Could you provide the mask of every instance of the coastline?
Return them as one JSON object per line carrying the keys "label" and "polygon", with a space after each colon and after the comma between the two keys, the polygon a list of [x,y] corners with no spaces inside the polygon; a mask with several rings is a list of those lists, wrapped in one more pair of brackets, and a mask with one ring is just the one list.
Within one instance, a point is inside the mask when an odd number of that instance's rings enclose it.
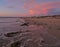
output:
{"label": "coastline", "polygon": [[[4,41],[5,44],[2,45],[6,45],[6,47],[8,47],[8,46],[11,47],[19,47],[20,46],[25,47],[23,46],[30,47],[41,47],[39,46],[43,47],[44,45],[44,47],[48,46],[52,47],[50,46],[56,46],[54,47],[60,46],[60,36],[59,38],[60,31],[59,33],[60,29],[60,19],[58,18],[59,19],[52,17],[53,18],[47,17],[49,18],[22,18],[24,21],[25,19],[25,21],[22,26],[24,29],[25,27],[25,29],[17,31],[17,32],[6,33],[5,36],[7,38],[5,38],[1,40],[6,40],[7,42],[7,43],[5,42]],[[6,44],[8,43],[9,43],[10,44]],[[20,26],[21,26],[21,25],[20,24]],[[32,44],[31,45],[31,43],[32,43]]]}

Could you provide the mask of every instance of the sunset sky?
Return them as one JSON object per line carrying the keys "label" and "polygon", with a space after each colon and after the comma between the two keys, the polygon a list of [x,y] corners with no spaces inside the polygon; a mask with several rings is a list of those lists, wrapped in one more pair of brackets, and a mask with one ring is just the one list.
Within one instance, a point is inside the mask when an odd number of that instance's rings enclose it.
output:
{"label": "sunset sky", "polygon": [[6,16],[40,16],[45,15],[43,16],[48,15],[55,15],[56,14],[57,15],[58,14],[59,16],[60,12],[60,0],[0,0],[0,16],[3,16],[1,17]]}

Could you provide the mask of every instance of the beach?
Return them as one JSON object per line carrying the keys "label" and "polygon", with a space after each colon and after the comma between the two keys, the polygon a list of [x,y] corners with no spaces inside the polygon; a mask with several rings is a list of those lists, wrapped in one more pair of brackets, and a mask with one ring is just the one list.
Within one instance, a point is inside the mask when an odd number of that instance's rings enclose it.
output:
{"label": "beach", "polygon": [[[38,18],[36,17],[31,18],[33,17],[27,17],[19,18],[15,19],[17,18],[13,19],[14,18],[10,19],[12,18],[8,19],[10,18],[7,19],[7,18],[3,20],[1,20],[0,25],[0,34],[1,32],[0,37],[0,47],[60,47],[60,31],[59,33],[60,29],[60,17],[56,16],[58,17],[39,17]],[[2,22],[3,21],[5,22]]]}

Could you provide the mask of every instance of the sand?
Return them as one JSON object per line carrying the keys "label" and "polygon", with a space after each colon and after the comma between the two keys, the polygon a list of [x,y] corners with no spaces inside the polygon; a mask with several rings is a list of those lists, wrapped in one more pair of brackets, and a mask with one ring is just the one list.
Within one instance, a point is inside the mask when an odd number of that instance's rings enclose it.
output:
{"label": "sand", "polygon": [[[60,17],[57,16],[57,17],[43,17],[43,18],[42,17],[38,17],[38,18],[36,17],[31,18],[31,17],[25,17],[25,18],[22,18],[25,22],[24,24],[22,24],[23,29],[24,28],[23,30],[20,30],[15,32],[8,33],[4,34],[5,35],[5,39],[3,39],[3,40],[8,41],[6,43],[4,42],[5,44],[3,44],[4,45],[4,47],[60,47]],[[27,24],[28,24],[28,25]],[[20,26],[21,26],[21,25]],[[2,40],[2,39],[1,39]],[[2,42],[3,43],[3,42]],[[2,46],[1,46],[2,47]]]}
{"label": "sand", "polygon": [[49,33],[55,36],[59,39],[60,39],[60,17],[56,16],[58,17],[51,17],[39,18],[25,18],[23,19],[31,25],[35,25],[42,26],[46,28],[47,28]]}

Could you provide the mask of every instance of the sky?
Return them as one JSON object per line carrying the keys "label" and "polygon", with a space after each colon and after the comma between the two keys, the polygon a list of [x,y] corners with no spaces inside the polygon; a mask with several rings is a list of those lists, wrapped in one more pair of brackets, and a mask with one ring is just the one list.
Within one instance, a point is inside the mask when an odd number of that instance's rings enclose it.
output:
{"label": "sky", "polygon": [[60,0],[0,0],[0,17],[10,16],[8,17],[12,16],[13,17],[18,17],[16,16],[20,17],[23,16],[21,17],[30,16],[40,16],[53,15],[59,15],[60,13]]}

